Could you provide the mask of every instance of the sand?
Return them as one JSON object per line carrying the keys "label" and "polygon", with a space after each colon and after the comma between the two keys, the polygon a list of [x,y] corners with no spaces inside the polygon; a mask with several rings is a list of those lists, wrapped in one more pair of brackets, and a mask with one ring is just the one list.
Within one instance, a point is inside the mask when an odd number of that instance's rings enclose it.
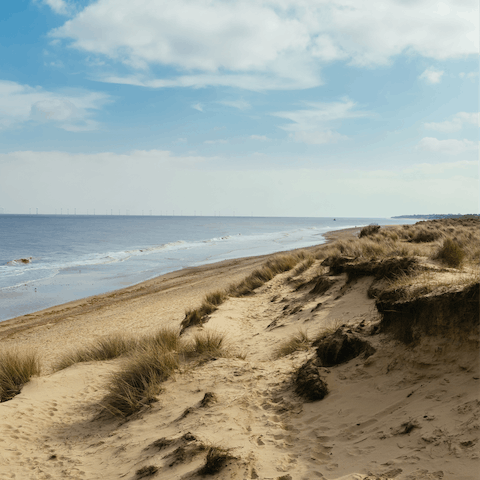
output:
{"label": "sand", "polygon": [[[303,479],[356,480],[373,479],[443,479],[469,480],[478,479],[478,446],[480,409],[479,390],[478,351],[470,344],[457,345],[431,337],[415,347],[408,347],[382,334],[367,337],[377,352],[368,358],[359,358],[324,371],[331,392],[321,401],[307,402],[294,393],[291,374],[315,353],[313,348],[275,360],[274,351],[285,338],[303,328],[312,338],[320,331],[343,324],[369,331],[379,320],[374,301],[366,295],[373,278],[367,277],[348,284],[343,274],[331,278],[337,282],[327,293],[315,296],[296,291],[288,273],[279,275],[248,297],[228,299],[204,326],[187,329],[186,338],[199,329],[225,332],[231,355],[182,371],[165,382],[158,401],[126,420],[96,418],[109,376],[118,369],[122,359],[79,364],[52,374],[50,367],[64,352],[116,331],[140,335],[164,325],[179,325],[186,308],[197,306],[205,293],[239,280],[263,262],[266,258],[249,258],[173,273],[127,289],[71,303],[0,323],[0,347],[37,348],[44,366],[42,376],[32,379],[14,399],[0,404],[0,479],[138,479],[143,467],[155,466],[156,474],[143,477],[168,479],[193,478],[298,480]],[[229,450],[231,457],[224,469],[212,476],[202,477],[198,471],[205,462],[205,445],[215,445]],[[162,449],[152,444],[163,437],[172,441]],[[216,400],[205,406],[201,402],[208,391]]]}

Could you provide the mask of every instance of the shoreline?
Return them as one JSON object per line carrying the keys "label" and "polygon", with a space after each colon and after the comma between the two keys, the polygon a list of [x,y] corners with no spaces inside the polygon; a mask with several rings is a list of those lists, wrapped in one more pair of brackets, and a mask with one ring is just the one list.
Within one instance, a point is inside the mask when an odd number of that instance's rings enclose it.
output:
{"label": "shoreline", "polygon": [[[283,251],[271,254],[222,261],[195,267],[190,267],[164,274],[128,287],[50,307],[36,312],[19,316],[0,322],[0,342],[26,344],[32,341],[31,336],[36,337],[33,343],[37,343],[46,331],[64,326],[69,332],[64,333],[76,344],[74,323],[82,323],[82,331],[101,335],[125,328],[136,331],[156,328],[167,320],[181,322],[186,308],[194,307],[200,303],[204,295],[212,290],[221,289],[232,283],[239,281],[265,262],[267,258],[284,253]],[[326,241],[322,244],[304,248],[300,250],[318,249],[338,238],[351,236],[360,231],[361,227],[356,227],[332,231],[323,235]],[[117,315],[121,317],[125,327],[116,326],[111,317]],[[138,320],[138,312],[146,309],[145,319]],[[155,309],[162,315],[161,320],[155,313]]]}

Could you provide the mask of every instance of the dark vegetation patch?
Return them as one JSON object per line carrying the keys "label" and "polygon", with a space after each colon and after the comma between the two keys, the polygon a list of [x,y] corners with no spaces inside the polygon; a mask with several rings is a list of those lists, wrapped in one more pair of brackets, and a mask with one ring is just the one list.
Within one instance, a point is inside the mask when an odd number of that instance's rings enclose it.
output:
{"label": "dark vegetation patch", "polygon": [[329,267],[329,271],[330,275],[337,275],[343,273],[345,264],[354,262],[357,258],[353,256],[348,256],[339,254],[335,254],[326,258],[321,264],[323,266]]}
{"label": "dark vegetation patch", "polygon": [[206,392],[203,399],[201,401],[199,406],[202,408],[206,408],[214,404],[218,401],[216,396],[215,393],[211,392]]}
{"label": "dark vegetation patch", "polygon": [[181,464],[185,463],[190,461],[201,453],[206,451],[208,447],[204,443],[196,440],[190,442],[182,444],[166,457],[170,459],[169,467],[173,467],[174,465]]}
{"label": "dark vegetation patch", "polygon": [[479,282],[459,291],[450,291],[435,295],[420,296],[410,301],[391,301],[385,300],[376,302],[377,309],[382,316],[382,320],[380,324],[380,331],[391,333],[394,337],[406,344],[417,342],[424,335],[437,335],[451,338],[452,342],[458,341],[466,336],[477,335],[480,321],[479,296]]}
{"label": "dark vegetation patch", "polygon": [[365,227],[363,227],[359,234],[359,238],[361,238],[374,235],[378,233],[379,232],[381,227],[378,225],[372,224]]}
{"label": "dark vegetation patch", "polygon": [[204,466],[199,470],[199,475],[213,475],[220,472],[227,464],[228,461],[237,458],[231,455],[231,450],[222,448],[217,446],[211,446],[208,450]]}
{"label": "dark vegetation patch", "polygon": [[146,466],[136,471],[136,475],[138,479],[149,477],[155,475],[158,471],[158,467],[157,467],[153,465],[149,465],[151,466]]}
{"label": "dark vegetation patch", "polygon": [[146,448],[153,447],[159,450],[166,448],[174,443],[176,441],[173,439],[169,439],[165,437],[163,437],[155,441],[148,447]]}
{"label": "dark vegetation patch", "polygon": [[424,228],[416,230],[409,242],[418,243],[428,243],[433,242],[441,238],[442,234],[438,230],[434,229],[429,229]]}
{"label": "dark vegetation patch", "polygon": [[372,276],[376,279],[391,279],[399,275],[404,274],[411,275],[419,268],[417,259],[413,257],[409,256],[391,257],[379,260],[373,260],[361,262],[355,258],[350,256],[342,256],[338,255],[329,257],[321,264],[330,267],[331,273],[337,275],[343,273],[347,273],[349,281],[362,277],[368,276]]}
{"label": "dark vegetation patch", "polygon": [[320,369],[313,360],[309,360],[296,371],[293,378],[293,382],[295,386],[295,392],[308,401],[313,401],[322,400],[328,393],[327,383],[322,378]]}
{"label": "dark vegetation patch", "polygon": [[299,291],[308,288],[310,289],[308,293],[312,295],[320,296],[327,292],[336,282],[336,280],[331,279],[324,275],[320,275],[309,281],[304,283],[299,284],[294,291]]}
{"label": "dark vegetation patch", "polygon": [[401,424],[400,428],[394,433],[397,435],[407,435],[411,433],[414,429],[419,428],[420,428],[419,424],[415,421],[410,420]]}
{"label": "dark vegetation patch", "polygon": [[371,345],[354,334],[345,332],[340,327],[337,331],[320,339],[315,341],[312,345],[317,347],[316,354],[316,365],[324,367],[332,367],[349,361],[363,354],[365,358],[375,353],[375,349]]}

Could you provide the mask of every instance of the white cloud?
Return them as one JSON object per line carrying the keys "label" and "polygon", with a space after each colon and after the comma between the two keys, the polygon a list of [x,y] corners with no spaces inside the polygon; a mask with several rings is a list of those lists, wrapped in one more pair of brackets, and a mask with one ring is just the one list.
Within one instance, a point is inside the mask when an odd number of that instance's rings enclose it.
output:
{"label": "white cloud", "polygon": [[437,70],[433,67],[429,67],[418,77],[426,82],[426,83],[431,84],[435,84],[440,83],[442,77],[445,71],[441,70]]}
{"label": "white cloud", "polygon": [[251,108],[251,104],[243,99],[238,99],[240,100],[227,100],[219,101],[218,103],[235,108],[242,110],[245,110]]}
{"label": "white cloud", "polygon": [[300,110],[277,112],[272,115],[293,121],[292,123],[279,127],[285,130],[291,132],[289,136],[296,141],[311,144],[320,144],[335,143],[341,140],[347,139],[347,137],[331,130],[330,124],[339,124],[341,120],[367,117],[372,115],[368,112],[356,109],[356,103],[347,98],[341,101],[328,103],[314,102],[310,102],[305,104],[308,108]]}
{"label": "white cloud", "polygon": [[203,109],[204,105],[200,103],[196,103],[198,104],[193,104],[192,107],[194,109],[199,110],[197,111],[203,112]]}
{"label": "white cloud", "polygon": [[[121,76],[105,72],[102,81],[134,84],[160,88],[172,86],[197,87],[225,85],[254,90],[308,88],[322,84],[319,69],[326,62],[342,60],[360,66],[386,64],[395,56],[404,53],[440,60],[478,54],[478,17],[472,14],[477,8],[476,0],[444,0],[441,4],[436,0],[401,1],[385,0],[373,8],[371,0],[240,0],[236,2],[225,0],[172,1],[168,0],[133,1],[129,0],[99,0],[90,4],[63,25],[50,33],[52,37],[70,40],[75,48],[123,63],[134,71],[133,75]],[[158,65],[173,67],[173,75],[157,79],[151,69]],[[59,0],[44,0],[60,5],[65,4]]]}
{"label": "white cloud", "polygon": [[425,128],[447,133],[459,131],[465,123],[470,124],[477,125],[478,127],[479,121],[479,113],[459,112],[453,116],[451,120],[447,120],[442,122],[430,122],[424,123]]}
{"label": "white cloud", "polygon": [[326,130],[322,131],[298,131],[290,134],[289,137],[294,139],[295,141],[304,143],[308,144],[317,145],[333,143],[337,143],[339,141],[348,139],[348,137],[346,136],[330,130]]}
{"label": "white cloud", "polygon": [[47,5],[48,6],[56,13],[61,15],[65,15],[69,13],[71,11],[71,7],[67,1],[63,0],[41,0],[43,4]]}
{"label": "white cloud", "polygon": [[216,140],[207,140],[203,142],[206,144],[227,144],[228,142],[228,140],[223,139],[220,139]]}
{"label": "white cloud", "polygon": [[263,135],[252,135],[251,134],[250,139],[255,140],[266,141],[270,139],[267,136]]}
{"label": "white cloud", "polygon": [[477,72],[468,72],[470,73],[461,72],[459,75],[459,77],[463,79],[464,78],[470,79],[472,80],[478,77],[479,73]]}
{"label": "white cloud", "polygon": [[471,151],[477,150],[478,146],[476,142],[470,141],[466,139],[460,140],[452,139],[440,140],[436,138],[432,137],[425,137],[417,144],[417,149],[425,151],[437,152],[446,154],[450,154],[455,155]]}
{"label": "white cloud", "polygon": [[56,126],[65,130],[74,131],[92,130],[98,127],[98,123],[91,119],[93,111],[101,109],[109,100],[108,96],[102,93],[90,92],[83,90],[73,90],[62,92],[50,92],[38,87],[33,87],[12,82],[0,80],[0,128],[7,128],[30,122],[38,122],[45,123],[50,122]]}

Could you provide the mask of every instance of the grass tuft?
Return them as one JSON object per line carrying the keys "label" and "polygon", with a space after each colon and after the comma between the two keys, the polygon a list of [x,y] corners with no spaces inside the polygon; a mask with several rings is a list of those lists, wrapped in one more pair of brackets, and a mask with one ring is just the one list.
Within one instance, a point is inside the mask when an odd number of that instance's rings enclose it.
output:
{"label": "grass tuft", "polygon": [[416,231],[411,239],[411,242],[418,243],[428,243],[433,242],[437,240],[441,237],[441,233],[440,232],[435,230],[419,229],[420,230]]}
{"label": "grass tuft", "polygon": [[0,353],[0,402],[4,402],[9,400],[19,394],[24,384],[28,382],[31,377],[39,375],[41,370],[40,363],[37,355],[34,351],[26,352],[20,352],[16,350],[11,350]]}
{"label": "grass tuft", "polygon": [[150,346],[167,352],[170,351],[179,351],[182,347],[181,343],[180,334],[177,328],[167,327],[162,327],[153,334],[142,337],[138,342],[138,348],[145,348]]}
{"label": "grass tuft", "polygon": [[274,358],[277,359],[284,357],[293,353],[297,351],[304,350],[308,350],[310,344],[310,340],[306,332],[300,329],[298,332],[287,339],[283,342],[275,349],[274,354]]}
{"label": "grass tuft", "polygon": [[225,347],[225,337],[223,334],[213,331],[204,331],[194,335],[191,343],[185,347],[184,353],[188,357],[199,357],[208,358],[221,357],[227,354]]}
{"label": "grass tuft", "polygon": [[185,312],[185,317],[181,324],[181,334],[188,328],[195,325],[200,325],[204,323],[207,316],[216,311],[221,304],[224,303],[228,296],[227,292],[221,290],[220,290],[206,294],[203,300],[201,306],[195,309],[190,309]]}
{"label": "grass tuft", "polygon": [[123,335],[116,334],[99,339],[91,345],[65,355],[54,365],[54,371],[62,370],[69,367],[74,364],[84,362],[110,360],[121,356],[131,351],[136,348],[137,344],[136,340],[132,338],[128,338]]}
{"label": "grass tuft", "polygon": [[127,417],[138,411],[143,407],[154,402],[160,390],[161,383],[168,379],[179,367],[178,355],[172,352],[166,352],[162,347],[148,346],[135,352],[124,364],[120,371],[113,374],[107,388],[107,393],[101,404],[104,410],[115,416]]}
{"label": "grass tuft", "polygon": [[445,239],[441,248],[437,252],[434,256],[434,259],[438,259],[444,264],[450,267],[458,267],[462,264],[464,260],[466,255],[463,249],[458,243],[448,237],[447,239]]}

